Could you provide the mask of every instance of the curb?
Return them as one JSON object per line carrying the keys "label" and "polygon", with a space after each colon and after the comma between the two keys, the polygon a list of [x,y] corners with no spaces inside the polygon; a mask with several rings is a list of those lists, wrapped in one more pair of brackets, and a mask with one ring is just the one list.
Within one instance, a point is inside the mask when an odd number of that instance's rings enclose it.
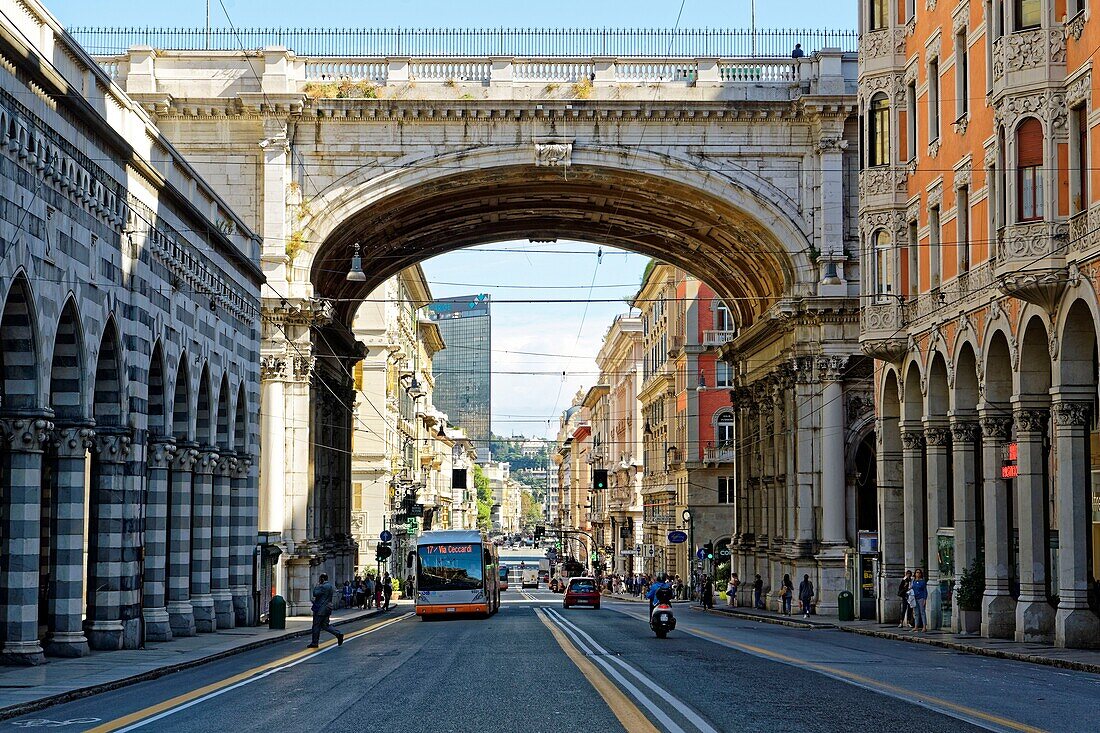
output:
{"label": "curb", "polygon": [[911,636],[884,631],[851,627],[837,626],[840,630],[851,633],[904,642],[923,644],[990,657],[1030,663],[1076,671],[1100,674],[1100,664],[1048,657],[966,644],[949,640],[925,637]]}
{"label": "curb", "polygon": [[[27,702],[0,708],[0,721],[6,720],[54,706],[155,679],[239,654],[311,634],[312,628],[304,628],[286,634],[254,641],[200,658],[169,665],[119,679],[75,689]],[[373,610],[362,614],[349,617],[333,622],[332,626],[341,626],[381,615],[381,611]]]}
{"label": "curb", "polygon": [[[786,618],[744,613],[722,608],[712,608],[712,612],[736,618],[807,630],[830,629],[841,628],[836,625],[826,622],[816,622],[812,623]],[[693,610],[701,611],[703,610],[693,606]]]}

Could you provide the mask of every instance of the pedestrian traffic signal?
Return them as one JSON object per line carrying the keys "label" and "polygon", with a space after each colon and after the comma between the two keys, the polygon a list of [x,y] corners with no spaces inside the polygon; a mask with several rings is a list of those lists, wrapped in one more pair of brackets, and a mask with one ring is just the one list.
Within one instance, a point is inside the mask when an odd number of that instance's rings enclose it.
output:
{"label": "pedestrian traffic signal", "polygon": [[704,545],[704,559],[709,560],[714,560],[714,548],[713,543],[709,542]]}
{"label": "pedestrian traffic signal", "polygon": [[593,481],[592,485],[594,490],[604,490],[608,488],[608,469],[593,469],[592,475]]}
{"label": "pedestrian traffic signal", "polygon": [[387,543],[378,543],[376,550],[376,557],[378,561],[386,560],[391,556],[392,550]]}

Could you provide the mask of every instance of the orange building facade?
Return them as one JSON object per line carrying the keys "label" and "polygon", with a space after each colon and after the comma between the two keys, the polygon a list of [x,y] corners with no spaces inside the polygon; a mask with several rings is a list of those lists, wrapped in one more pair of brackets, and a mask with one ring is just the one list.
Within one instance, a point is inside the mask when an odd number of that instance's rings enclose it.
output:
{"label": "orange building facade", "polygon": [[863,289],[862,350],[876,358],[877,473],[880,521],[876,576],[879,619],[897,621],[904,606],[895,589],[904,569],[922,568],[929,576],[929,625],[1067,647],[1097,647],[1100,641],[1096,576],[1100,575],[1100,503],[1094,478],[1099,455],[1097,332],[1100,321],[1100,187],[1096,97],[1100,74],[1092,75],[1093,58],[1100,47],[1100,3],[1096,0],[861,0],[859,216]]}

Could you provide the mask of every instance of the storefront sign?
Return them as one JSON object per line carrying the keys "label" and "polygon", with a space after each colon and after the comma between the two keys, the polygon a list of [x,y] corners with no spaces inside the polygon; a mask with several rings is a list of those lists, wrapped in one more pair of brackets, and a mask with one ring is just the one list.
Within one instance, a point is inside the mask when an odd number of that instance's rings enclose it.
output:
{"label": "storefront sign", "polygon": [[674,530],[667,534],[668,541],[671,543],[676,544],[685,542],[688,538],[686,533],[680,530]]}

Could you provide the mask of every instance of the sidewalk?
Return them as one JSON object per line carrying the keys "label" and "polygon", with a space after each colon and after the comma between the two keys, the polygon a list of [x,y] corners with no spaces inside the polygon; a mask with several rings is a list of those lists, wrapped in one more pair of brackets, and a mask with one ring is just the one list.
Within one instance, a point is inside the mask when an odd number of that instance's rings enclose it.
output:
{"label": "sidewalk", "polygon": [[873,621],[859,621],[841,622],[836,617],[811,616],[807,618],[800,615],[784,616],[776,612],[745,607],[730,608],[725,606],[714,608],[713,612],[739,618],[805,629],[837,629],[846,632],[905,642],[925,644],[974,654],[1034,663],[1061,668],[1100,674],[1100,650],[1060,649],[1049,645],[1022,643],[1007,639],[993,639],[970,635],[955,634],[949,631],[935,630],[918,635],[906,629],[899,629],[896,624],[883,624]]}
{"label": "sidewalk", "polygon": [[[236,628],[163,642],[150,643],[146,649],[91,653],[86,657],[74,659],[48,658],[47,664],[36,667],[0,667],[0,720],[4,720],[57,704],[163,676],[229,656],[290,639],[309,636],[313,619],[308,616],[288,617],[285,630],[271,630],[264,626]],[[342,625],[379,615],[377,610],[342,609],[333,614],[332,624]],[[408,603],[395,602],[386,615],[395,616],[405,610]]]}

